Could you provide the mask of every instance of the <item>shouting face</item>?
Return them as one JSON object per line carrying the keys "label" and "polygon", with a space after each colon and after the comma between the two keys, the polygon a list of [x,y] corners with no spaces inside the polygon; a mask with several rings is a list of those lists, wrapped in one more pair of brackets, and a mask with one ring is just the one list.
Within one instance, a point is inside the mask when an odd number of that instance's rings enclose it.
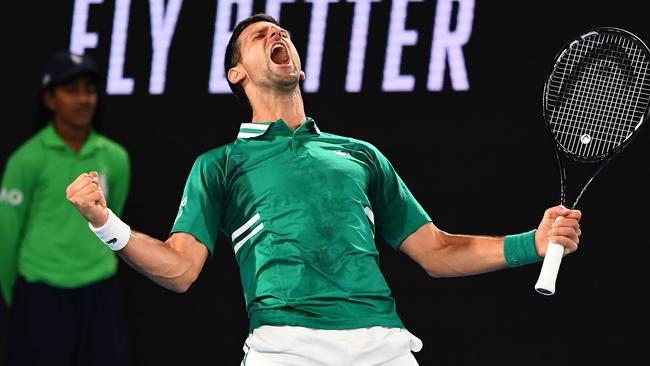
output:
{"label": "shouting face", "polygon": [[242,32],[238,39],[240,56],[240,61],[237,66],[230,69],[228,76],[232,83],[243,83],[244,87],[251,86],[270,91],[291,92],[297,87],[299,81],[304,79],[304,74],[301,70],[300,58],[295,47],[291,41],[288,31],[272,23],[261,21],[251,25]]}

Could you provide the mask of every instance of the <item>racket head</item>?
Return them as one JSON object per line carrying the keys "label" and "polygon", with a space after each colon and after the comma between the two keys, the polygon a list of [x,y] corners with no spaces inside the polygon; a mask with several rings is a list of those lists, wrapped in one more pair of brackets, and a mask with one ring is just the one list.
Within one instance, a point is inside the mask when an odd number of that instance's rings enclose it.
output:
{"label": "racket head", "polygon": [[650,52],[644,42],[631,32],[615,27],[599,27],[584,32],[567,42],[556,55],[554,64],[544,86],[543,97],[543,114],[547,128],[554,140],[558,151],[571,159],[582,162],[596,162],[616,153],[629,143],[647,118],[650,105]]}

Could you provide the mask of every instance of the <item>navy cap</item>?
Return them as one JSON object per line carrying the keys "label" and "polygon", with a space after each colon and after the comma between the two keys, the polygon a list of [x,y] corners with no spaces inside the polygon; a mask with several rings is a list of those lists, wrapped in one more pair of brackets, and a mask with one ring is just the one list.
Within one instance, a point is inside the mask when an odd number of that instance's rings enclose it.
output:
{"label": "navy cap", "polygon": [[60,84],[67,81],[80,74],[87,74],[96,79],[99,78],[99,72],[93,60],[89,56],[76,54],[65,50],[64,52],[60,52],[52,56],[47,63],[45,69],[42,79],[42,87],[47,88],[51,86]]}

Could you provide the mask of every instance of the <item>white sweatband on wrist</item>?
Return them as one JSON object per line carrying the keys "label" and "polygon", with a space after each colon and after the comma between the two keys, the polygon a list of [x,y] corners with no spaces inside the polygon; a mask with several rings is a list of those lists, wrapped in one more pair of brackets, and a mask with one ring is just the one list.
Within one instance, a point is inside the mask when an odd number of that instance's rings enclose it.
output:
{"label": "white sweatband on wrist", "polygon": [[110,210],[110,208],[107,208],[108,214],[108,220],[104,225],[98,228],[93,227],[90,221],[88,224],[90,228],[104,244],[105,243],[111,250],[116,251],[121,250],[128,242],[130,235],[130,226],[125,223]]}

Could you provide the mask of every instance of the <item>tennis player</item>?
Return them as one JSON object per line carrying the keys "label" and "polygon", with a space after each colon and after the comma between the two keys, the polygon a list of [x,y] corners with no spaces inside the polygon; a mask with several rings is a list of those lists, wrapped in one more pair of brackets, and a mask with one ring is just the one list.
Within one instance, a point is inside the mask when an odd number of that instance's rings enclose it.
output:
{"label": "tennis player", "polygon": [[132,230],[107,208],[96,171],[82,174],[67,188],[67,197],[90,223],[90,228],[128,263],[160,285],[178,292],[187,291],[213,250],[219,230],[225,233],[238,263],[249,319],[249,337],[245,340],[242,366],[309,365],[355,366],[360,365],[409,366],[418,364],[413,354],[421,349],[423,343],[406,329],[396,311],[395,301],[379,268],[374,236],[381,235],[389,245],[407,254],[433,277],[472,275],[541,261],[549,239],[564,246],[567,253],[578,249],[580,212],[557,206],[546,210],[537,228],[524,233],[499,237],[449,234],[437,228],[383,154],[370,143],[321,131],[314,120],[305,114],[299,83],[305,78],[297,52],[288,33],[271,17],[258,13],[238,23],[227,47],[225,65],[230,86],[252,109],[252,123],[243,123],[234,141],[198,156],[189,174],[170,236],[164,242]]}

